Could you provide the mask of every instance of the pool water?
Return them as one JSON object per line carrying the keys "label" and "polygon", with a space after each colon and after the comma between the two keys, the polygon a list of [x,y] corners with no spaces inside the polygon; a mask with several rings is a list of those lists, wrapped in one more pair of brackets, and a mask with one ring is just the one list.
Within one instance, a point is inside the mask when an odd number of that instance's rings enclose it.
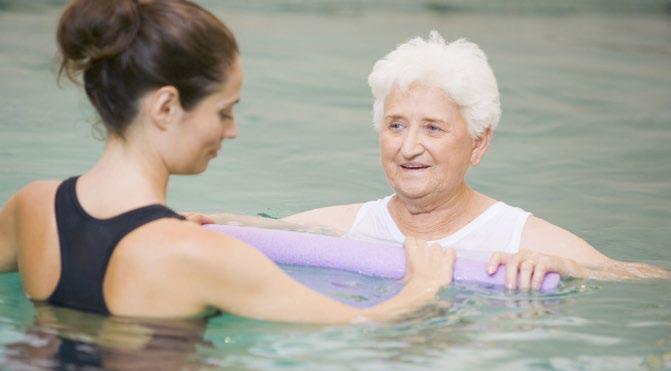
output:
{"label": "pool water", "polygon": [[[170,204],[178,210],[221,211],[278,217],[317,207],[379,198],[391,193],[378,164],[376,135],[370,126],[372,102],[365,80],[375,60],[406,39],[436,29],[449,39],[466,36],[486,50],[500,85],[504,115],[484,163],[470,171],[468,181],[476,190],[528,210],[578,234],[611,257],[671,267],[671,8],[669,0],[506,1],[421,0],[412,2],[347,0],[209,1],[200,1],[229,24],[239,38],[247,77],[239,110],[240,138],[224,142],[224,149],[202,177],[176,177],[170,184]],[[513,293],[471,285],[453,285],[442,293],[440,302],[393,324],[359,324],[348,326],[305,326],[254,321],[224,314],[197,321],[143,321],[109,318],[31,303],[23,296],[17,274],[0,274],[0,364],[2,369],[220,369],[439,369],[658,370],[671,368],[671,284],[663,281],[625,282],[565,281],[559,291],[545,295]],[[56,86],[54,28],[65,1],[0,0],[0,203],[24,184],[34,179],[63,179],[92,165],[102,149],[93,113],[81,91],[67,83]],[[384,296],[398,289],[400,283],[340,272],[286,266],[289,273],[302,280],[323,282],[328,295],[353,304],[368,305],[377,299],[371,292]]]}

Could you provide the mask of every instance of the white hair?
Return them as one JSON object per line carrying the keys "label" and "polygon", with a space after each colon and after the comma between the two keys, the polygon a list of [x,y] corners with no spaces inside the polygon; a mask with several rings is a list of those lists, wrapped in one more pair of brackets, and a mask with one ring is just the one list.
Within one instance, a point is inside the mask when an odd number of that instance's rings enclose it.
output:
{"label": "white hair", "polygon": [[448,44],[437,31],[431,31],[428,40],[418,37],[405,42],[376,62],[368,79],[375,100],[373,110],[374,126],[378,131],[383,120],[384,100],[394,86],[398,86],[403,92],[415,82],[440,88],[459,106],[462,114],[468,125],[470,135],[476,139],[488,128],[495,129],[501,117],[500,98],[496,79],[487,61],[487,57],[478,45],[462,38]]}

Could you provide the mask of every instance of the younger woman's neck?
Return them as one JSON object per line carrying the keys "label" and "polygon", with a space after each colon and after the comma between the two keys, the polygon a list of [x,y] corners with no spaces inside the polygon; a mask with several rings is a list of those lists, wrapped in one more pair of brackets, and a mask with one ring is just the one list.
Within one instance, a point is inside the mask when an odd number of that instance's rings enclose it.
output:
{"label": "younger woman's neck", "polygon": [[110,134],[103,153],[96,165],[83,175],[80,180],[82,188],[86,189],[89,184],[101,198],[106,198],[112,202],[118,202],[119,206],[136,207],[154,203],[165,204],[169,176],[169,172],[159,156],[148,144],[135,142],[131,139],[123,139],[117,136]]}

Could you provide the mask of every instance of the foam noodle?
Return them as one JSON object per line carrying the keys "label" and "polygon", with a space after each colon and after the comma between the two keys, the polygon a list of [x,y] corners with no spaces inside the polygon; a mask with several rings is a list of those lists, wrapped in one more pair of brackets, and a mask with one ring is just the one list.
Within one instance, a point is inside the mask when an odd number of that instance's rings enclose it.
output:
{"label": "foam noodle", "polygon": [[[337,269],[358,273],[370,276],[398,279],[403,277],[405,269],[405,253],[402,246],[390,243],[362,241],[323,235],[282,230],[212,224],[204,226],[208,229],[231,236],[256,248],[276,263]],[[485,262],[462,258],[458,258],[454,265],[454,281],[470,281],[499,286],[504,286],[505,266],[501,266],[493,275],[487,274]],[[552,291],[558,286],[560,277],[557,273],[547,273],[540,291]]]}

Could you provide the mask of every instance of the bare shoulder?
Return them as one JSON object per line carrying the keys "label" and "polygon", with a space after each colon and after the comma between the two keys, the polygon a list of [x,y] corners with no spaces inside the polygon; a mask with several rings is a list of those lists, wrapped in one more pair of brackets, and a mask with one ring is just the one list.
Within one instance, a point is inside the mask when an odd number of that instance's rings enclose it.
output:
{"label": "bare shoulder", "polygon": [[[50,219],[53,214],[54,197],[59,181],[34,181],[25,186],[6,201],[0,207],[0,271],[15,271],[18,267],[18,251],[21,244],[29,246],[40,245],[33,242],[48,235],[51,226]],[[22,223],[21,220],[27,220],[31,223]],[[24,233],[18,232],[21,226]],[[24,252],[24,256],[31,255]]]}
{"label": "bare shoulder", "polygon": [[551,255],[558,256],[574,260],[580,263],[588,265],[599,265],[610,260],[610,259],[598,251],[587,242],[569,231],[540,218],[531,215],[527,221],[523,231],[521,244],[520,248],[527,249]]}
{"label": "bare shoulder", "polygon": [[226,256],[242,246],[248,248],[241,242],[220,233],[210,231],[194,223],[177,219],[171,219],[165,218],[148,224],[126,236],[120,243],[118,247],[120,258],[134,262],[143,262],[140,264],[160,264],[165,268],[170,267],[174,268],[187,264],[203,264],[208,265],[214,261]]}
{"label": "bare shoulder", "polygon": [[34,228],[41,228],[41,226],[49,224],[44,222],[52,219],[54,204],[55,194],[58,187],[61,182],[53,180],[42,180],[38,181],[34,181],[28,184],[21,189],[9,200],[8,205],[16,208],[16,217],[20,220],[31,220],[30,225]]}
{"label": "bare shoulder", "polygon": [[252,271],[260,266],[244,255],[257,253],[254,249],[230,237],[207,230],[193,223],[176,219],[160,219],[135,230],[122,239],[111,257],[105,280],[105,296],[112,313],[126,315],[148,315],[166,317],[194,315],[202,312],[208,307],[213,285],[218,291],[226,292],[227,287],[246,271]]}
{"label": "bare shoulder", "polygon": [[61,182],[52,180],[41,180],[32,182],[23,187],[15,196],[16,202],[16,215],[18,221],[25,220],[30,220],[28,231],[32,231],[28,234],[40,234],[51,227],[55,221],[53,215],[54,203],[56,191]]}
{"label": "bare shoulder", "polygon": [[61,182],[57,180],[40,180],[31,182],[26,185],[17,192],[14,197],[16,200],[18,205],[36,205],[44,204],[45,200],[52,199],[54,198],[56,190]]}
{"label": "bare shoulder", "polygon": [[282,220],[293,223],[304,225],[315,225],[324,226],[344,232],[348,231],[354,222],[358,212],[363,204],[361,203],[354,204],[340,205],[315,209],[296,214],[283,218]]}
{"label": "bare shoulder", "polygon": [[[175,256],[184,256],[190,253],[198,254],[203,250],[217,243],[216,238],[213,233],[194,223],[178,219],[168,218],[163,218],[150,223],[130,233],[120,242],[119,247],[123,247],[123,250],[128,250],[128,254],[149,254],[155,258],[158,256],[166,257]],[[141,248],[135,248],[135,246],[141,246]]]}

